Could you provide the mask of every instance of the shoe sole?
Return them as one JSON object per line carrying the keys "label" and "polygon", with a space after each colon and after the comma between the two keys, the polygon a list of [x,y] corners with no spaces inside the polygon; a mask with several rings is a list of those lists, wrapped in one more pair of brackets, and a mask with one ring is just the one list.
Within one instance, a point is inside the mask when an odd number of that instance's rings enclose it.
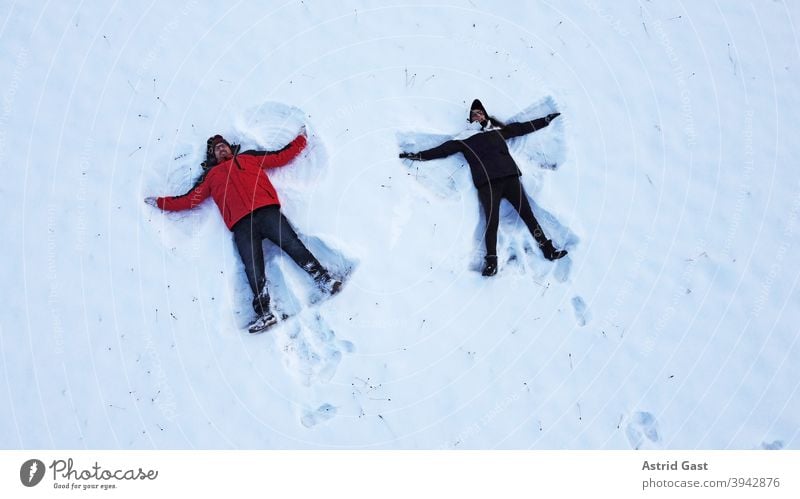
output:
{"label": "shoe sole", "polygon": [[255,334],[260,333],[273,326],[278,322],[277,318],[275,318],[275,319],[268,323],[267,323],[263,326],[257,328],[252,325],[248,328],[249,333],[251,334]]}

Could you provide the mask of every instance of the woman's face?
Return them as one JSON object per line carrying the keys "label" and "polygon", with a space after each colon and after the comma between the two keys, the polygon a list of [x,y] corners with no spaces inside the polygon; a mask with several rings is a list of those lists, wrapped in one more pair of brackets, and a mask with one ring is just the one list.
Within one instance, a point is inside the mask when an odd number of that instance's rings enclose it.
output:
{"label": "woman's face", "polygon": [[475,109],[471,111],[470,116],[470,122],[481,122],[486,121],[486,116],[484,112],[479,109]]}

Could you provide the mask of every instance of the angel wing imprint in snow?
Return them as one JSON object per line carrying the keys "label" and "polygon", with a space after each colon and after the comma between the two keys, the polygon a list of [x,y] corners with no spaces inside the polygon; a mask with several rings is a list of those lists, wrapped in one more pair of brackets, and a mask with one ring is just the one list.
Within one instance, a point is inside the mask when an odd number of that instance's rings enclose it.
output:
{"label": "angel wing imprint in snow", "polygon": [[[520,173],[524,191],[535,198],[547,176],[543,170],[556,170],[564,162],[565,156],[563,121],[552,97],[545,97],[514,116],[504,125],[487,113],[478,99],[473,102],[470,110],[471,120],[466,130],[453,137],[433,134],[403,133],[397,134],[401,152],[400,157],[411,160],[403,163],[413,171],[409,173],[427,189],[442,198],[454,197],[467,190],[470,183],[481,193],[486,185],[503,186],[503,180]],[[515,227],[520,208],[512,209],[507,203],[499,205],[500,218],[510,222],[513,243],[502,239],[499,253],[491,243],[485,216],[487,205],[484,201],[481,216],[483,223],[475,235],[476,247],[481,247],[481,238],[486,237],[486,249],[493,257],[513,262],[519,260],[530,235],[538,234],[538,244],[541,249],[545,243],[540,240],[544,238],[552,249],[554,240],[561,249],[578,244],[577,236],[531,198],[527,198],[533,212],[543,227],[545,236],[529,225],[528,232]],[[559,280],[566,280],[569,274],[568,259],[563,272],[559,272]],[[435,159],[435,164],[427,163]]]}

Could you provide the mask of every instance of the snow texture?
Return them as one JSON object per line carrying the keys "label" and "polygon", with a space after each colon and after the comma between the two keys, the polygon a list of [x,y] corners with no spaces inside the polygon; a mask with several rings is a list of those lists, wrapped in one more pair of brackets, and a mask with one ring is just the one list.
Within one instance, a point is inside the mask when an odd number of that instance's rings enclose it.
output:
{"label": "snow texture", "polygon": [[[0,193],[5,264],[0,267],[5,300],[0,317],[0,447],[7,449],[298,448],[344,449],[798,449],[800,288],[798,93],[797,3],[791,2],[591,2],[393,1],[303,2],[245,2],[231,8],[201,3],[17,2],[1,7],[0,159],[5,168]],[[279,149],[306,127],[308,148],[288,165],[269,171],[287,217],[317,257],[346,281],[341,293],[322,301],[310,277],[270,243],[265,243],[268,284],[277,310],[291,316],[262,335],[247,334],[251,296],[231,235],[212,200],[190,211],[166,214],[142,202],[147,196],[184,194],[200,174],[207,137],[219,132],[245,149]],[[398,153],[432,147],[462,133],[474,98],[480,98],[489,113],[506,122],[562,113],[547,129],[508,141],[534,210],[548,237],[570,254],[556,263],[545,260],[512,207],[503,203],[498,240],[499,274],[482,278],[484,220],[463,156],[422,163],[399,160]]]}

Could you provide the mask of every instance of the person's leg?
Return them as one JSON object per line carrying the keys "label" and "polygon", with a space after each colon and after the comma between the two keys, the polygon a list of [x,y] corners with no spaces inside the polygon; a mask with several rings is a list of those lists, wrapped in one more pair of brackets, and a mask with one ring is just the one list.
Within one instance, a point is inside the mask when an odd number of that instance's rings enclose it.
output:
{"label": "person's leg", "polygon": [[265,265],[262,244],[262,236],[254,222],[251,214],[239,221],[233,228],[234,239],[237,250],[244,265],[248,282],[254,295],[252,306],[259,316],[268,314],[270,300],[266,284]]}
{"label": "person's leg", "polygon": [[514,180],[507,182],[504,195],[515,208],[533,236],[545,257],[549,260],[556,260],[566,256],[568,252],[565,250],[557,250],[553,245],[552,241],[545,236],[543,230],[533,214],[527,195],[518,177],[510,177]]}
{"label": "person's leg", "polygon": [[318,261],[311,253],[299,238],[294,230],[277,205],[260,208],[256,213],[257,221],[263,235],[281,249],[299,266],[312,275],[324,270]]}
{"label": "person's leg", "polygon": [[503,182],[502,179],[499,181],[491,182],[478,188],[478,196],[485,215],[486,225],[484,237],[485,241],[486,253],[484,266],[481,274],[488,277],[497,274],[498,262],[496,247],[499,222],[500,203],[502,198],[501,194]]}
{"label": "person's leg", "polygon": [[271,206],[259,209],[259,222],[266,238],[278,246],[304,270],[312,277],[320,289],[330,294],[338,293],[342,286],[341,282],[330,274],[312,254],[299,238],[289,222],[280,211],[278,206]]}
{"label": "person's leg", "polygon": [[484,235],[486,252],[487,256],[496,256],[497,237],[499,222],[499,214],[500,202],[502,198],[501,192],[502,180],[500,182],[490,183],[483,185],[478,188],[478,197],[484,213],[486,221],[486,226]]}
{"label": "person's leg", "polygon": [[519,214],[520,217],[526,225],[536,241],[540,246],[546,243],[548,240],[543,230],[533,214],[527,195],[518,177],[510,177],[505,185],[504,196],[512,205]]}

